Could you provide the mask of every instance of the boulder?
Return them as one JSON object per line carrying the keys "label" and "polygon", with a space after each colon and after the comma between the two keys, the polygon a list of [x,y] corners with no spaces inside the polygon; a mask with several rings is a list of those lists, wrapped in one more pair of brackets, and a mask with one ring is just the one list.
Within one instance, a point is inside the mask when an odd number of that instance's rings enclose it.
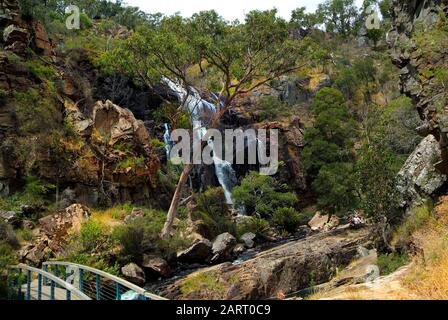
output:
{"label": "boulder", "polygon": [[16,42],[23,43],[27,43],[29,38],[29,34],[28,30],[19,27],[15,25],[12,24],[10,25],[4,29],[3,34],[3,38],[6,45],[11,45],[15,43]]}
{"label": "boulder", "polygon": [[0,211],[0,219],[9,224],[13,224],[17,223],[19,219],[17,213],[13,211]]}
{"label": "boulder", "polygon": [[253,248],[255,244],[256,234],[250,232],[242,235],[240,239],[243,243],[244,241],[245,246],[250,249],[251,248]]}
{"label": "boulder", "polygon": [[415,205],[422,204],[425,198],[434,194],[447,180],[447,176],[437,171],[434,166],[441,158],[441,152],[437,141],[431,134],[422,141],[408,159],[398,174],[396,186],[399,193],[401,206],[407,209]]}
{"label": "boulder", "polygon": [[223,262],[232,259],[233,255],[233,250],[237,243],[237,241],[235,237],[229,233],[223,233],[216,238],[213,242],[212,249],[212,262]]}
{"label": "boulder", "polygon": [[340,225],[339,224],[339,220],[340,219],[333,215],[330,219],[329,215],[323,215],[319,212],[317,212],[313,218],[308,222],[308,224],[312,231],[327,231],[335,228]]}
{"label": "boulder", "polygon": [[238,244],[234,247],[233,251],[233,255],[237,257],[244,253],[246,249],[245,245],[243,244]]}
{"label": "boulder", "polygon": [[130,263],[123,267],[122,267],[121,271],[126,280],[127,280],[139,286],[143,286],[146,282],[145,274],[144,272],[137,264],[133,263]]}
{"label": "boulder", "polygon": [[171,269],[167,261],[159,257],[148,255],[144,255],[143,260],[142,266],[145,272],[145,274],[149,277],[154,277],[154,276],[158,277],[162,276],[168,278],[171,274]]}
{"label": "boulder", "polygon": [[186,263],[208,263],[211,257],[212,253],[212,243],[206,239],[201,240],[195,243],[189,248],[177,254],[177,258],[179,262]]}
{"label": "boulder", "polygon": [[50,239],[55,240],[62,239],[70,233],[79,231],[83,222],[85,222],[90,216],[90,209],[80,204],[75,204],[62,211],[55,214],[44,217],[39,220],[39,224],[41,229],[41,232],[47,235]]}
{"label": "boulder", "polygon": [[[301,240],[291,242],[271,249],[257,255],[253,258],[238,264],[225,263],[208,268],[202,269],[184,279],[180,279],[170,286],[163,288],[161,294],[168,299],[221,300],[251,300],[268,299],[276,296],[280,292],[289,293],[296,292],[309,287],[313,284],[325,283],[334,277],[337,271],[347,266],[358,257],[358,247],[369,242],[369,229],[363,229],[354,230],[347,228],[341,228],[325,234],[320,233]],[[206,275],[213,280],[213,288],[199,286],[187,292],[181,292],[181,288],[193,277],[198,277],[202,275]]]}

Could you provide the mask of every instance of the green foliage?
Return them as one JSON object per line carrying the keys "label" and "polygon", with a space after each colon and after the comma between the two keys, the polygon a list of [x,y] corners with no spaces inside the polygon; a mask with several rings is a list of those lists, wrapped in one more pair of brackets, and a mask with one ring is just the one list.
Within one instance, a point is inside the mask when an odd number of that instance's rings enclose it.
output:
{"label": "green foliage", "polygon": [[209,235],[211,239],[221,234],[227,232],[236,235],[236,227],[231,218],[229,209],[222,187],[217,188],[208,188],[205,192],[195,195],[195,199],[197,206],[193,213],[193,218],[202,220],[207,226],[210,233]]}
{"label": "green foliage", "polygon": [[254,107],[254,111],[258,112],[258,120],[263,121],[272,121],[284,118],[291,116],[291,112],[289,107],[284,103],[274,96],[263,96],[260,100],[258,104]]}
{"label": "green foliage", "polygon": [[[141,261],[143,254],[149,252],[161,255],[162,257],[169,258],[178,250],[188,247],[190,243],[178,234],[167,240],[160,239],[159,235],[163,227],[166,217],[166,212],[149,209],[145,211],[145,216],[137,218],[129,224],[115,228],[112,235],[112,239],[121,245],[123,249],[121,259],[123,263],[134,261]],[[185,229],[186,225],[180,225],[178,231]]]}
{"label": "green foliage", "polygon": [[158,172],[158,178],[160,187],[167,193],[171,193],[170,194],[174,193],[175,188],[180,176],[182,172],[182,166],[173,164],[170,160],[167,163],[163,165],[161,169]]}
{"label": "green foliage", "polygon": [[1,219],[0,221],[0,242],[1,242],[10,246],[11,247],[17,248],[19,245],[19,243],[15,234],[11,226],[3,221]]}
{"label": "green foliage", "polygon": [[308,129],[305,134],[305,138],[308,143],[303,152],[303,162],[307,171],[311,177],[316,177],[319,173],[320,169],[326,164],[337,162],[350,162],[353,158],[352,148],[354,139],[356,136],[357,123],[351,118],[343,96],[341,92],[332,88],[324,88],[318,92],[313,102],[312,110],[316,116],[314,128]]}
{"label": "green foliage", "polygon": [[408,255],[404,254],[392,253],[390,254],[382,254],[378,256],[378,261],[377,263],[380,270],[380,272],[381,276],[385,276],[390,274],[394,272],[400,268],[401,267],[409,263],[409,259]]}
{"label": "green foliage", "polygon": [[368,139],[375,148],[386,149],[401,158],[406,159],[415,149],[421,140],[421,138],[414,130],[422,123],[415,109],[411,99],[405,96],[400,96],[399,98],[392,100],[386,108],[372,106],[368,115],[366,122],[369,128]]}
{"label": "green foliage", "polygon": [[356,184],[355,176],[353,166],[351,163],[337,163],[339,162],[325,165],[321,168],[317,177],[312,184],[314,190],[318,196],[318,207],[332,214],[336,214],[338,213],[345,214],[356,207],[357,203]]}
{"label": "green foliage", "polygon": [[217,188],[210,188],[196,196],[197,200],[197,209],[206,213],[213,216],[226,216],[229,212],[229,208],[227,204],[223,189],[221,187]]}
{"label": "green foliage", "polygon": [[[13,248],[7,242],[0,240],[0,300],[7,299],[8,295],[8,283],[7,279],[8,271],[8,267],[17,263],[14,252]],[[1,224],[0,229],[1,231]]]}
{"label": "green foliage", "polygon": [[253,233],[258,236],[256,237],[263,238],[261,239],[266,238],[269,234],[270,226],[268,221],[254,217],[250,217],[246,219],[239,225],[238,224],[238,229],[237,233],[239,237],[245,234],[246,233]]}
{"label": "green foliage", "polygon": [[27,242],[32,240],[33,238],[33,234],[31,230],[27,229],[19,229],[17,230],[16,231],[16,235],[19,241],[22,242]]}
{"label": "green foliage", "polygon": [[[69,262],[83,265],[107,272],[108,273],[116,276],[120,276],[120,269],[117,263],[113,264],[103,258],[96,256],[86,252],[87,253],[75,253],[71,254],[66,258],[64,260]],[[88,274],[87,274],[86,277],[93,276]],[[95,279],[90,279],[93,280]]]}
{"label": "green foliage", "polygon": [[25,180],[25,184],[22,192],[15,193],[6,198],[0,197],[0,209],[7,210],[15,211],[19,211],[21,205],[25,204],[37,207],[41,207],[45,205],[46,201],[45,202],[46,197],[55,187],[54,185],[40,180],[34,176],[28,176]]}
{"label": "green foliage", "polygon": [[21,131],[26,134],[49,132],[57,127],[59,123],[59,113],[55,102],[50,98],[46,97],[45,92],[40,92],[33,88],[31,88],[23,92],[14,92],[14,97],[17,104],[16,111],[20,126]]}
{"label": "green foliage", "polygon": [[41,60],[29,60],[25,62],[27,67],[34,76],[40,79],[44,80],[48,80],[52,81],[56,75],[56,71],[54,67],[48,65],[43,63]]}
{"label": "green foliage", "polygon": [[301,218],[298,212],[293,208],[278,208],[274,213],[272,217],[272,221],[275,226],[280,230],[282,230],[288,232],[292,232],[296,231],[297,227],[298,227],[301,220]]}
{"label": "green foliage", "polygon": [[79,234],[82,247],[84,252],[89,252],[91,253],[100,252],[106,248],[110,242],[110,231],[108,227],[102,223],[94,220],[90,219],[82,225],[81,229]]}
{"label": "green foliage", "polygon": [[324,23],[328,32],[333,32],[341,35],[345,37],[351,34],[355,34],[356,30],[355,26],[358,18],[359,17],[357,8],[354,0],[328,0],[322,4],[319,4],[316,14],[318,15],[320,20]]}
{"label": "green foliage", "polygon": [[361,205],[367,216],[372,217],[375,221],[380,222],[385,216],[391,223],[399,217],[398,206],[398,193],[396,189],[395,179],[397,172],[397,160],[395,156],[387,150],[365,146],[359,153],[357,166],[359,177],[359,187],[361,194]]}
{"label": "green foliage", "polygon": [[432,206],[430,202],[428,202],[421,206],[413,208],[408,216],[404,222],[398,228],[395,233],[394,238],[404,242],[409,242],[411,237],[413,233],[417,231],[428,223],[431,219],[433,217]]}
{"label": "green foliage", "polygon": [[296,29],[299,28],[306,30],[308,30],[314,28],[319,22],[319,18],[316,14],[312,13],[306,13],[306,9],[305,7],[301,7],[292,11],[290,23],[292,27]]}
{"label": "green foliage", "polygon": [[250,172],[242,181],[240,186],[235,187],[232,193],[232,197],[236,207],[244,207],[249,215],[256,215],[262,218],[270,219],[276,210],[283,207],[293,207],[297,201],[296,195],[287,191],[287,186],[280,184],[271,176],[263,176],[256,172]]}
{"label": "green foliage", "polygon": [[144,165],[145,161],[145,157],[143,156],[137,156],[139,157],[134,156],[130,156],[126,158],[119,163],[118,166],[119,167],[123,169],[132,168],[136,168],[141,166]]}

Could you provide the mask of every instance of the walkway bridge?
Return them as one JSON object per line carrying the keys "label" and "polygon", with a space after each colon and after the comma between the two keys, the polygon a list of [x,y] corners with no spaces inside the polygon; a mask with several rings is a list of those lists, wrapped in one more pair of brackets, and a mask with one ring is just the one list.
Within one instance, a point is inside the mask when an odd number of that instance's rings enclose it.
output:
{"label": "walkway bridge", "polygon": [[73,263],[66,262],[52,261],[43,264],[42,269],[34,268],[24,264],[9,267],[8,282],[10,300],[167,300],[151,293],[140,287],[120,278],[106,272],[93,268]]}

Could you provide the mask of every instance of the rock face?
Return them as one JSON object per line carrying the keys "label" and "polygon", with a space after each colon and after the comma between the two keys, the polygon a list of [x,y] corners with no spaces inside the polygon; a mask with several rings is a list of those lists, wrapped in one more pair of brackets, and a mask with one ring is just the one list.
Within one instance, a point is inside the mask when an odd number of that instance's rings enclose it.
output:
{"label": "rock face", "polygon": [[[443,173],[448,174],[448,138],[447,103],[448,93],[443,82],[436,74],[441,70],[448,70],[448,44],[446,31],[439,29],[440,15],[448,16],[448,1],[417,1],[395,0],[392,6],[393,27],[388,36],[388,41],[391,48],[392,61],[400,68],[401,86],[402,91],[410,97],[416,104],[417,109],[425,124],[418,128],[418,132],[424,137],[431,134],[435,137],[441,150],[441,161],[435,164],[436,168]],[[439,28],[436,42],[437,46],[431,47],[421,39],[432,41],[434,28]]]}
{"label": "rock face", "polygon": [[235,237],[229,233],[225,233],[220,235],[213,241],[212,252],[213,253],[212,262],[220,262],[227,261],[231,259],[233,255],[233,250],[238,242]]}
{"label": "rock face", "polygon": [[189,248],[177,254],[177,258],[179,262],[186,263],[205,263],[209,261],[212,255],[212,245],[210,241],[205,239],[195,243]]}
{"label": "rock face", "polygon": [[142,266],[144,270],[147,277],[169,277],[171,274],[171,270],[169,265],[167,261],[159,257],[157,257],[149,255],[145,255],[143,259],[143,261]]}
{"label": "rock face", "polygon": [[319,212],[317,212],[313,218],[308,222],[308,224],[312,231],[327,231],[333,229],[339,225],[339,220],[336,216],[332,216],[331,218],[327,215],[323,215]]}
{"label": "rock face", "polygon": [[143,286],[145,284],[146,280],[144,271],[137,265],[135,263],[131,263],[124,266],[121,270],[121,271],[124,277],[129,281],[139,286]]}
{"label": "rock face", "polygon": [[250,249],[251,248],[253,248],[255,244],[256,235],[253,233],[249,232],[242,235],[240,239],[244,242],[245,246]]}
{"label": "rock face", "polygon": [[[276,296],[280,292],[288,293],[307,288],[312,284],[325,283],[335,275],[337,269],[348,265],[352,260],[358,256],[358,246],[367,242],[369,232],[365,229],[358,230],[338,229],[325,234],[320,234],[301,240],[289,243],[259,254],[255,258],[237,265],[226,263],[202,270],[174,283],[162,292],[163,296],[172,299],[198,299],[202,300],[213,299],[244,299],[264,299]],[[213,279],[215,289],[198,285],[202,289],[188,291],[183,286],[186,281],[198,281],[204,277]]]}
{"label": "rock face", "polygon": [[397,188],[400,194],[401,206],[407,208],[421,204],[425,197],[428,197],[434,194],[447,180],[447,176],[437,171],[434,165],[441,160],[441,152],[437,140],[431,135],[423,140],[408,159],[403,167],[400,171],[397,177]]}
{"label": "rock face", "polygon": [[108,201],[141,201],[151,197],[150,191],[155,185],[157,181],[157,172],[160,163],[152,147],[150,134],[141,121],[136,119],[131,111],[120,107],[109,101],[103,102],[99,101],[94,105],[92,117],[84,115],[74,103],[66,99],[65,108],[73,127],[82,138],[89,142],[88,148],[84,148],[82,158],[78,162],[70,178],[93,188],[100,185],[102,180],[111,181],[109,185],[103,186],[112,199]]}
{"label": "rock face", "polygon": [[80,230],[82,223],[88,219],[90,215],[90,210],[86,207],[79,204],[75,204],[62,211],[53,215],[50,215],[40,219],[39,222],[42,232],[46,235],[53,240],[60,240],[68,234],[72,232],[76,232]]}
{"label": "rock face", "polygon": [[22,249],[19,255],[22,262],[30,264],[34,266],[38,266],[43,262],[51,257],[55,257],[65,252],[64,245],[66,236],[74,232],[79,232],[81,225],[90,215],[90,210],[86,207],[79,204],[75,204],[58,213],[43,218],[39,220],[40,232],[33,243],[26,246]]}

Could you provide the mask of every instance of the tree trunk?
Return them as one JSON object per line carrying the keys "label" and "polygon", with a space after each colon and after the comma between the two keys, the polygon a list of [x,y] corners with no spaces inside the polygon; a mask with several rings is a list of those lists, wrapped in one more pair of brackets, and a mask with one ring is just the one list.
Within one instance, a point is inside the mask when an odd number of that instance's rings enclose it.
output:
{"label": "tree trunk", "polygon": [[167,220],[166,221],[163,229],[160,236],[164,239],[170,236],[172,229],[173,224],[177,214],[177,210],[180,202],[184,185],[186,184],[193,166],[192,164],[185,165],[176,188],[167,216]]}

